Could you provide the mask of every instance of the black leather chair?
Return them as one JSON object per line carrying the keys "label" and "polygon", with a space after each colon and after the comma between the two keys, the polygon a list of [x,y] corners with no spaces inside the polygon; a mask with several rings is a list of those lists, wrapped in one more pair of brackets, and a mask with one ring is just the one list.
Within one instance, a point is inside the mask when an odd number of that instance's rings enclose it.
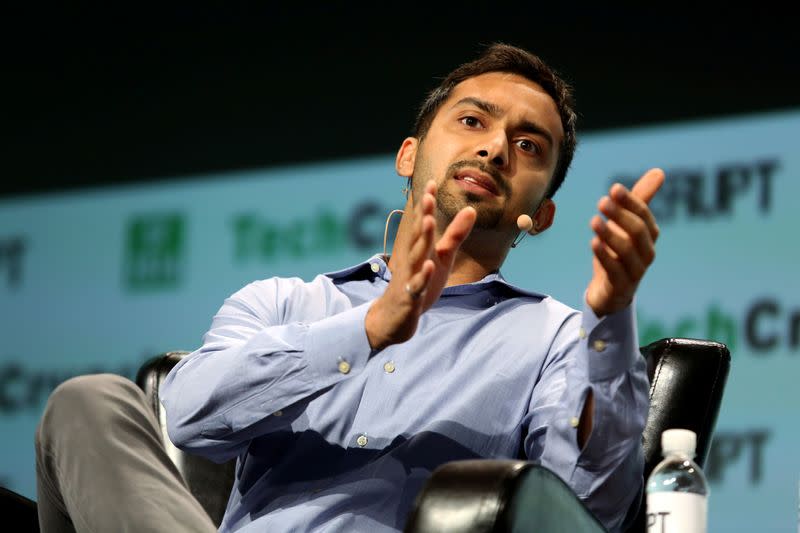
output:
{"label": "black leather chair", "polygon": [[[405,533],[454,533],[554,531],[604,532],[603,528],[564,483],[545,469],[520,460],[472,460],[447,463],[435,470],[419,494],[405,529]],[[644,476],[645,480],[661,459],[660,435],[665,429],[674,428],[692,429],[697,435],[696,461],[702,468],[708,454],[730,366],[730,352],[724,344],[710,341],[669,337],[640,348],[647,361],[650,383],[650,409],[643,435],[645,459]],[[629,517],[633,517],[628,533],[646,532],[646,503],[644,496],[638,505],[629,510]]]}

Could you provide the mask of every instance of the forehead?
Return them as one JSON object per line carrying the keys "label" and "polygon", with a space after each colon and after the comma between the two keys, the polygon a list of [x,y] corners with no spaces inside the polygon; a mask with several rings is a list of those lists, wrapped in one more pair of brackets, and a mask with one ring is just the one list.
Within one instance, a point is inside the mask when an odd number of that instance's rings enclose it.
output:
{"label": "forehead", "polygon": [[532,122],[547,129],[551,134],[556,143],[560,143],[563,137],[563,128],[559,111],[553,98],[538,84],[520,75],[503,72],[490,72],[466,79],[455,86],[442,107],[443,112],[449,110],[465,98],[476,98],[494,104],[511,120]]}

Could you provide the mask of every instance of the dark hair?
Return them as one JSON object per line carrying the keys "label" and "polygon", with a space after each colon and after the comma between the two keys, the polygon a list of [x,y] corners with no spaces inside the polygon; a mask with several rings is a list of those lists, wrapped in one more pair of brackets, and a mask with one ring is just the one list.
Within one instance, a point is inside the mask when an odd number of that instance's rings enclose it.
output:
{"label": "dark hair", "polygon": [[559,157],[546,196],[550,199],[562,184],[573,158],[577,142],[576,131],[577,116],[573,109],[574,103],[571,86],[560,78],[558,74],[539,57],[523,49],[503,43],[493,43],[476,59],[458,66],[434,89],[428,95],[420,107],[415,123],[413,135],[422,141],[427,133],[439,108],[447,99],[456,85],[465,80],[483,74],[493,72],[506,72],[522,76],[540,85],[555,102],[561,118],[564,135],[559,151]]}

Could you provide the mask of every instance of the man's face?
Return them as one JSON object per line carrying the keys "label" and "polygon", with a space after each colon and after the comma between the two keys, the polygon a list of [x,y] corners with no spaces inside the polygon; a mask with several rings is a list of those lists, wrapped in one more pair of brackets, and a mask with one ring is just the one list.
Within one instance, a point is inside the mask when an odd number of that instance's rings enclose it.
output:
{"label": "man's face", "polygon": [[418,198],[427,180],[432,179],[438,184],[438,219],[445,224],[463,207],[471,204],[478,212],[475,228],[515,233],[517,217],[521,214],[531,215],[544,196],[557,162],[558,148],[563,137],[563,128],[555,102],[539,85],[515,74],[493,72],[470,78],[457,85],[437,113],[427,134],[416,150],[413,171],[413,189]]}

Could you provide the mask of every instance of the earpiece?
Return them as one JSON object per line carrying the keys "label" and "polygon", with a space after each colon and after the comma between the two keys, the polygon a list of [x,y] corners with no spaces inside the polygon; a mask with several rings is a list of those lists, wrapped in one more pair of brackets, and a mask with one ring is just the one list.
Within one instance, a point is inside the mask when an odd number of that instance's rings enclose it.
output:
{"label": "earpiece", "polygon": [[406,185],[402,190],[403,194],[407,200],[412,191],[412,178],[410,175],[407,179]]}

